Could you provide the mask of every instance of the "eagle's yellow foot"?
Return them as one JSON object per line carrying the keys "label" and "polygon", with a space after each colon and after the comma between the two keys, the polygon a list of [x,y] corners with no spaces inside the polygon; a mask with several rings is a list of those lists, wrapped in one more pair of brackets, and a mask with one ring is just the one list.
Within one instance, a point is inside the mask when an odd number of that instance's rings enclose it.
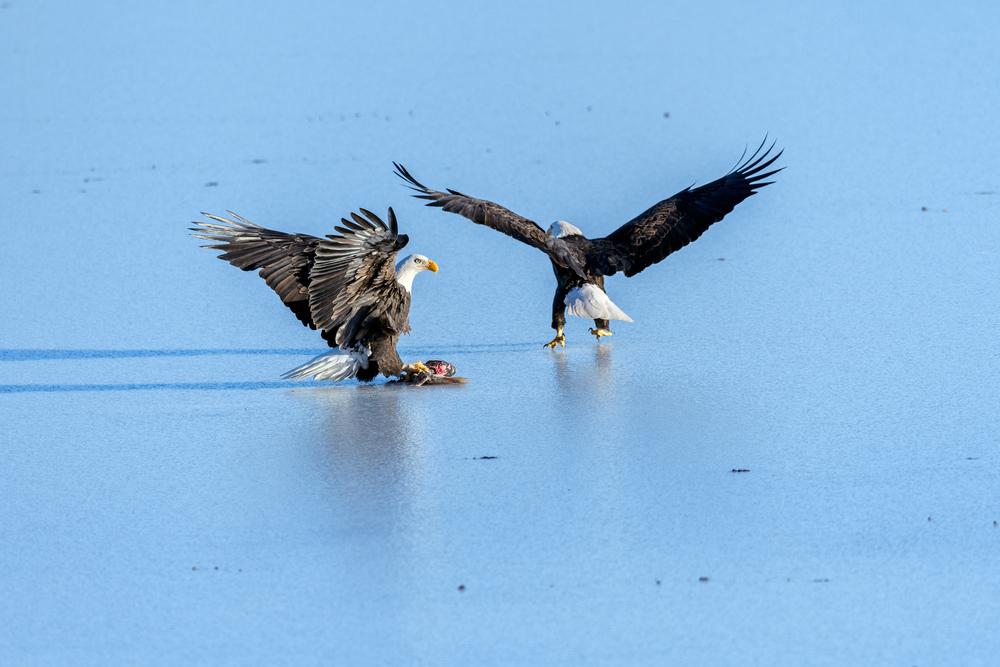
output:
{"label": "eagle's yellow foot", "polygon": [[594,335],[598,343],[602,337],[613,336],[613,332],[608,329],[602,328],[590,328],[589,330],[590,334]]}
{"label": "eagle's yellow foot", "polygon": [[557,345],[565,347],[566,342],[565,336],[560,329],[554,338],[543,346],[547,348],[554,349]]}
{"label": "eagle's yellow foot", "polygon": [[433,375],[433,372],[422,362],[418,361],[411,364],[405,365],[403,369],[404,372],[410,375],[417,375],[423,373]]}

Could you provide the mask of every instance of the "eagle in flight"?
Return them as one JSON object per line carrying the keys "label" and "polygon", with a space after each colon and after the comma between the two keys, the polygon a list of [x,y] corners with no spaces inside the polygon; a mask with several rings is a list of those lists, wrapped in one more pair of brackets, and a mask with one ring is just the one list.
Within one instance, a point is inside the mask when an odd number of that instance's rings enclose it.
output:
{"label": "eagle in flight", "polygon": [[621,272],[629,278],[697,239],[710,226],[731,212],[737,204],[773,182],[765,180],[782,169],[769,169],[783,152],[772,153],[774,142],[765,150],[766,138],[753,154],[746,158],[746,151],[731,171],[719,179],[696,188],[689,187],[658,203],[603,238],[587,238],[579,228],[564,220],[552,223],[546,231],[534,222],[490,201],[471,197],[451,189],[441,192],[425,187],[402,164],[394,163],[396,174],[428,205],[461,215],[539,249],[550,258],[557,284],[553,300],[551,325],[556,335],[545,347],[565,346],[565,313],[594,320],[595,327],[589,330],[598,339],[611,335],[610,320],[634,321],[604,292],[604,278]]}
{"label": "eagle in flight", "polygon": [[213,242],[205,247],[221,251],[219,258],[245,271],[256,271],[304,325],[318,330],[333,350],[286,373],[283,377],[338,381],[353,377],[363,381],[370,381],[381,374],[387,377],[431,372],[422,362],[404,365],[396,350],[399,337],[410,331],[408,319],[413,281],[417,274],[427,270],[437,273],[439,265],[423,255],[412,254],[396,262],[397,252],[408,244],[408,236],[399,233],[396,215],[388,208],[388,225],[376,215],[364,209],[342,220],[335,233],[320,238],[304,234],[291,234],[260,227],[231,212],[229,218],[203,213],[210,221],[197,221],[191,229],[197,238]]}

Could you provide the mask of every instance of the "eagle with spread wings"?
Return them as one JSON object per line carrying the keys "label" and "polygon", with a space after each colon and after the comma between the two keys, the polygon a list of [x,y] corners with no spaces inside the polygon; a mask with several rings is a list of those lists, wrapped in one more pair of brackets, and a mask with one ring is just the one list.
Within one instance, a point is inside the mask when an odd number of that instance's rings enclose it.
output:
{"label": "eagle with spread wings", "polygon": [[587,238],[579,228],[564,220],[552,223],[546,231],[533,221],[490,201],[469,196],[454,190],[438,191],[426,187],[399,163],[394,163],[396,174],[430,206],[465,217],[539,249],[549,257],[557,282],[552,308],[552,326],[556,336],[545,347],[565,346],[565,313],[594,320],[595,327],[589,330],[598,339],[611,335],[610,320],[633,321],[604,291],[604,278],[620,272],[630,278],[697,239],[713,224],[723,219],[738,204],[772,182],[765,180],[782,170],[771,168],[783,151],[773,152],[774,142],[765,150],[766,138],[748,158],[745,151],[733,169],[721,178],[696,188],[689,187],[654,205],[607,236],[600,238]]}
{"label": "eagle with spread wings", "polygon": [[372,212],[362,209],[335,227],[336,233],[321,238],[303,234],[287,233],[263,228],[229,211],[230,218],[203,213],[210,221],[193,222],[194,237],[212,242],[205,247],[221,251],[219,258],[245,271],[256,271],[304,325],[318,330],[333,350],[287,372],[283,377],[337,381],[352,378],[369,382],[381,374],[387,377],[430,371],[420,362],[404,365],[396,350],[399,337],[411,330],[408,321],[414,277],[425,270],[438,272],[436,262],[416,253],[396,262],[396,253],[408,244],[408,236],[399,233],[396,215],[388,208],[388,224]]}

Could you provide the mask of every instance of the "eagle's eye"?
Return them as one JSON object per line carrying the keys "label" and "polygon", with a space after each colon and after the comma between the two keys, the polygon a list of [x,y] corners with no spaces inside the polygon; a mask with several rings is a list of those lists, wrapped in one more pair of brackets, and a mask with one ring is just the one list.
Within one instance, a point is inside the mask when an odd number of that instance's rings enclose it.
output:
{"label": "eagle's eye", "polygon": [[419,258],[414,258],[414,263],[418,264],[423,264],[423,260],[422,260]]}

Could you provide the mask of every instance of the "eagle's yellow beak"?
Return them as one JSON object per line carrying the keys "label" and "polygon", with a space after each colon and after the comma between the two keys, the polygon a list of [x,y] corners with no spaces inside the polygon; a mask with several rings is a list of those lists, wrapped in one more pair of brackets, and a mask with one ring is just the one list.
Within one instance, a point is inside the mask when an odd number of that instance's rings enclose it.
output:
{"label": "eagle's yellow beak", "polygon": [[439,266],[435,261],[428,259],[427,265],[427,269],[435,273],[439,271]]}

